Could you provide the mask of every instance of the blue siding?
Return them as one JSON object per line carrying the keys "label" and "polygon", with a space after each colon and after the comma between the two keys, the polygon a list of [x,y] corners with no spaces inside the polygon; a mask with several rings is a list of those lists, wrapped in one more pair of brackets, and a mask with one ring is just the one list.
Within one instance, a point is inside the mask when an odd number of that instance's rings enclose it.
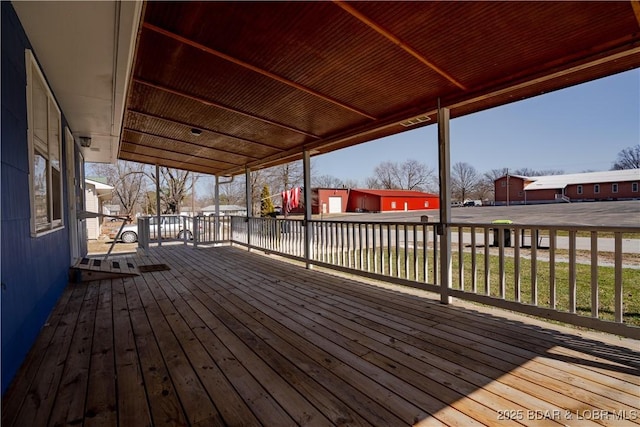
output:
{"label": "blue siding", "polygon": [[[69,263],[70,265],[68,227],[35,239],[30,236],[29,171],[28,159],[25,51],[30,45],[11,3],[3,1],[1,5],[1,121],[1,219],[1,272],[2,290],[0,294],[1,305],[2,395],[5,392],[67,283]],[[65,205],[65,218],[68,211]]]}

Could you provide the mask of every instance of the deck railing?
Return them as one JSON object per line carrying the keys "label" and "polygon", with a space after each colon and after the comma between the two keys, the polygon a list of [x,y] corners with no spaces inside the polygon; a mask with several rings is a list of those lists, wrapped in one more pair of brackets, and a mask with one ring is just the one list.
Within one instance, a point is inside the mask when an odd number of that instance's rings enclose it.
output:
{"label": "deck railing", "polygon": [[[231,217],[228,223],[228,238],[233,243],[301,260],[311,264],[432,291],[467,300],[599,330],[640,338],[640,316],[637,299],[640,281],[638,228],[454,223],[445,226],[437,223],[405,222],[310,221],[307,227],[301,219],[286,219]],[[440,236],[446,229],[451,231],[450,287],[440,284]],[[311,230],[308,242],[305,236],[305,229]],[[307,244],[308,258],[304,255]]]}
{"label": "deck railing", "polygon": [[195,216],[195,233],[194,245],[203,244],[229,243],[231,241],[232,227],[231,228],[232,217],[226,216],[218,216],[211,215],[207,216]]}
{"label": "deck railing", "polygon": [[181,215],[161,215],[160,222],[161,226],[158,226],[158,218],[153,216],[140,217],[137,221],[137,238],[139,243],[139,247],[143,249],[148,249],[150,242],[182,242],[186,245],[192,242],[196,231],[197,226],[193,218]]}
{"label": "deck railing", "polygon": [[638,310],[637,293],[640,288],[640,270],[637,265],[640,242],[637,237],[640,228],[571,226],[546,226],[454,223],[450,225],[452,232],[452,285],[449,295],[551,319],[610,332],[640,337],[640,314]]}

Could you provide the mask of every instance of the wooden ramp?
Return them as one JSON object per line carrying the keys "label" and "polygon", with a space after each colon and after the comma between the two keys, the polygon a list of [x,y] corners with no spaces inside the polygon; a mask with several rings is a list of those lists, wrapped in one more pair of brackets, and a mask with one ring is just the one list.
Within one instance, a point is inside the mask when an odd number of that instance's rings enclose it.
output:
{"label": "wooden ramp", "polygon": [[77,283],[97,280],[112,279],[137,276],[139,275],[138,268],[132,263],[125,260],[106,260],[86,258],[81,258],[74,266],[70,268],[70,280]]}

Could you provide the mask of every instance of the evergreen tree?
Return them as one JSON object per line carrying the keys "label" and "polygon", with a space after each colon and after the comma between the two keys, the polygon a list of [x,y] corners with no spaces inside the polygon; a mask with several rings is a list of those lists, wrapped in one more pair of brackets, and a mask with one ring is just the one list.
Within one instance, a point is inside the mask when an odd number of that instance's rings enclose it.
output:
{"label": "evergreen tree", "polygon": [[273,213],[275,209],[271,197],[269,188],[266,184],[262,190],[260,197],[261,201],[261,216],[265,217]]}

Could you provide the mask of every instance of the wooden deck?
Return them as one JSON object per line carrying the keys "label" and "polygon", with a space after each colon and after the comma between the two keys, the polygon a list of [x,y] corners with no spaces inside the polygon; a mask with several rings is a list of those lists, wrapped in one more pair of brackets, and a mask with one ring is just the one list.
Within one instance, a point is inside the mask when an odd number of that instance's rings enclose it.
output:
{"label": "wooden deck", "polygon": [[484,425],[640,425],[640,349],[639,342],[566,329],[502,312],[461,304],[444,306],[413,291],[379,287],[357,280],[308,270],[293,264],[233,247],[191,249],[180,245],[153,249],[149,256],[126,259],[135,265],[165,263],[172,269],[137,276],[69,285],[9,390],[3,397],[2,426],[87,425],[129,426],[160,425],[238,426],[345,425],[401,426],[414,424],[463,426]]}

